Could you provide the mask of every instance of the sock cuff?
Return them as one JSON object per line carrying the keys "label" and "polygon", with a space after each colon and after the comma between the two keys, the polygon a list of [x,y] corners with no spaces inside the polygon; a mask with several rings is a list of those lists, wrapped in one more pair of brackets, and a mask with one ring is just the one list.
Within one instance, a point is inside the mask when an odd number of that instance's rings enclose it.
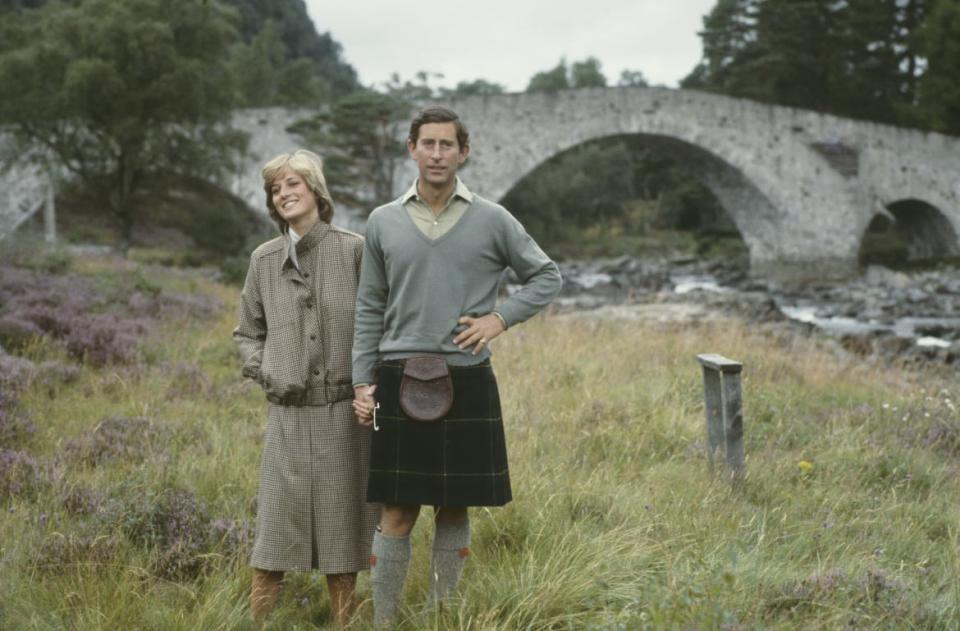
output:
{"label": "sock cuff", "polygon": [[408,560],[411,555],[411,551],[410,536],[392,536],[384,535],[380,532],[375,532],[371,553],[373,557],[390,560]]}
{"label": "sock cuff", "polygon": [[436,523],[433,541],[433,550],[459,550],[469,548],[471,541],[471,531],[469,519],[459,522],[454,523],[444,522],[440,522]]}

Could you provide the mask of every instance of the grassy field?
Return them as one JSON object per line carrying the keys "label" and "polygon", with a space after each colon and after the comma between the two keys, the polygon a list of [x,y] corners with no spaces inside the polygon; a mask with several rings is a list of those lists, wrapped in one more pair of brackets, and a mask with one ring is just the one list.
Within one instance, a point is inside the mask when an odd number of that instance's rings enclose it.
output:
{"label": "grassy field", "polygon": [[[424,609],[429,525],[425,518],[416,528],[401,629],[960,629],[960,574],[957,491],[960,468],[960,388],[945,374],[861,364],[805,337],[784,333],[775,337],[733,320],[668,326],[574,316],[546,316],[519,326],[495,342],[495,369],[501,382],[515,500],[505,508],[473,511],[474,545],[461,586],[462,602],[441,612]],[[23,344],[20,353],[41,367],[8,396],[6,431],[0,435],[0,629],[253,629],[246,607],[249,551],[265,404],[255,385],[242,382],[230,337],[238,291],[190,274],[96,259],[72,260],[72,285],[85,277],[114,288],[113,297],[149,293],[155,300],[203,296],[207,309],[159,309],[165,316],[144,328],[133,359],[96,366],[47,335]],[[712,351],[743,361],[747,477],[737,489],[707,475],[700,369],[693,355]],[[330,611],[320,576],[292,574],[269,626],[276,629],[325,629]],[[372,608],[365,602],[352,628],[369,629]],[[368,598],[367,576],[362,574],[359,595]]]}

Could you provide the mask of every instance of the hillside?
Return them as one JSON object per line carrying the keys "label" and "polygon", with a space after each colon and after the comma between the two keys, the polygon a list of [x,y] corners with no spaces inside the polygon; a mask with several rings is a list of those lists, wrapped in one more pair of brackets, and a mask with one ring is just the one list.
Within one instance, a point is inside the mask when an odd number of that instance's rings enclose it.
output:
{"label": "hillside", "polygon": [[[946,629],[960,626],[957,483],[960,436],[956,383],[935,371],[864,364],[798,333],[769,334],[731,318],[694,322],[591,318],[589,314],[553,314],[519,326],[495,342],[495,361],[504,404],[515,500],[504,509],[474,510],[474,546],[462,585],[463,604],[438,613],[424,609],[429,519],[418,524],[402,629],[837,629]],[[0,629],[252,629],[246,609],[249,550],[266,403],[254,384],[242,381],[230,336],[239,290],[210,281],[200,272],[145,266],[114,258],[37,256],[0,268],[0,344],[17,355],[0,356]],[[707,476],[700,369],[692,356],[711,351],[743,361],[747,477],[738,489]],[[317,576],[291,576],[272,629],[324,629],[330,608]],[[366,604],[352,628],[369,629],[372,611]],[[370,594],[364,575],[359,595]]]}

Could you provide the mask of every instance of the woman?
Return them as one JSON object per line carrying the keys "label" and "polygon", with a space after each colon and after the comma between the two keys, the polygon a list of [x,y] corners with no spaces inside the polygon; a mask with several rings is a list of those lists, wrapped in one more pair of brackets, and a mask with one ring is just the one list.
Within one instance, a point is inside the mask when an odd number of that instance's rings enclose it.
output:
{"label": "woman", "polygon": [[253,251],[241,298],[239,322],[233,334],[244,361],[242,373],[262,385],[269,403],[258,496],[256,534],[250,565],[254,568],[251,595],[251,614],[260,621],[275,605],[285,571],[318,570],[326,574],[334,620],[343,625],[350,619],[357,570],[368,568],[372,538],[379,514],[376,505],[365,503],[369,431],[357,425],[352,411],[351,356],[355,299],[362,251],[362,238],[329,224],[335,209],[323,176],[321,159],[312,152],[300,150],[271,159],[262,170],[267,208],[282,234]]}

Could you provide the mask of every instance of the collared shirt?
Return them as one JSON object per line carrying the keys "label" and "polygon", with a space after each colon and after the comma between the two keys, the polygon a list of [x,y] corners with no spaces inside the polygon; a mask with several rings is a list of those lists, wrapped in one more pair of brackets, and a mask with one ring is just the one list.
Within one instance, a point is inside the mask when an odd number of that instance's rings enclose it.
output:
{"label": "collared shirt", "polygon": [[301,238],[288,224],[288,229],[287,233],[289,238],[289,246],[288,251],[290,260],[299,271],[300,267],[296,252],[296,244]]}
{"label": "collared shirt", "polygon": [[435,215],[429,206],[419,194],[417,189],[418,179],[414,180],[413,184],[401,198],[401,203],[404,207],[420,231],[431,240],[441,237],[453,227],[463,215],[473,200],[473,195],[457,176],[454,192],[441,211]]}

